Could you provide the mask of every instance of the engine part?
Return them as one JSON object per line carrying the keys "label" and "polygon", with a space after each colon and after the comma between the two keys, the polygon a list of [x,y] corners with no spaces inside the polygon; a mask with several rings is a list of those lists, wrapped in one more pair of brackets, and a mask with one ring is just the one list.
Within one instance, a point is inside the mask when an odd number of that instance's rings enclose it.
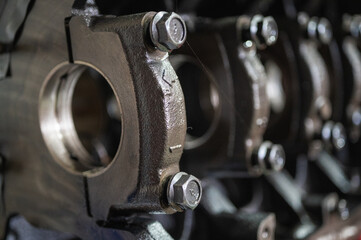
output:
{"label": "engine part", "polygon": [[355,1],[267,0],[248,1],[182,0],[135,1],[93,0],[0,0],[0,234],[2,239],[199,239],[255,239],[259,240],[288,239],[359,239],[361,235],[359,216],[361,185],[360,164],[361,86],[359,76],[361,60],[361,5]]}

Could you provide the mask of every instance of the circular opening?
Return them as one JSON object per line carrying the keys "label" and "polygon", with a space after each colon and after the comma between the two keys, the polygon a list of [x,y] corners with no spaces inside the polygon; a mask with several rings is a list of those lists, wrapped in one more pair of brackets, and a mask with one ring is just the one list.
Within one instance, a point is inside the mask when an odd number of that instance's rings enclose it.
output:
{"label": "circular opening", "polygon": [[215,129],[220,110],[220,96],[213,77],[208,73],[194,60],[188,57],[178,56],[178,59],[173,57],[172,62],[180,81],[184,95],[186,107],[187,125],[188,126],[187,131],[185,148],[188,149],[197,147],[204,143],[211,136]]}
{"label": "circular opening", "polygon": [[121,126],[121,117],[122,115],[120,105],[111,87],[103,75],[93,68],[88,66],[76,64],[67,64],[56,67],[49,75],[42,90],[40,98],[40,124],[44,139],[49,149],[57,161],[68,169],[78,172],[82,172],[89,171],[96,172],[109,165],[115,156],[119,147],[120,143],[122,127]]}

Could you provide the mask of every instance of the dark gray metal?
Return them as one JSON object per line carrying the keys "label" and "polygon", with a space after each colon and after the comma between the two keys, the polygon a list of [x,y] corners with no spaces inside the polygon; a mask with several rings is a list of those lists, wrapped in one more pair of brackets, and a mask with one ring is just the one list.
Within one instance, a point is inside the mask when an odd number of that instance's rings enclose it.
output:
{"label": "dark gray metal", "polygon": [[15,37],[15,35],[20,26],[23,22],[25,18],[27,12],[27,8],[30,2],[30,0],[14,0],[10,1],[6,1],[6,3],[3,11],[0,17],[0,43],[5,44],[10,44],[14,41]]}
{"label": "dark gray metal", "polygon": [[313,226],[309,233],[314,230],[315,226],[313,225],[310,217],[306,211],[301,200],[305,197],[306,193],[298,186],[296,184],[288,172],[284,171],[279,172],[272,172],[266,175],[267,179],[275,189],[283,198],[291,208],[295,212],[299,218],[301,223],[311,226]]}
{"label": "dark gray metal", "polygon": [[316,161],[316,163],[323,172],[340,191],[340,192],[345,193],[349,193],[353,191],[354,191],[349,179],[344,171],[340,166],[339,162],[331,155],[327,152],[326,151],[322,151]]}
{"label": "dark gray metal", "polygon": [[273,240],[275,237],[276,219],[274,214],[262,212],[252,213],[245,212],[237,209],[234,205],[221,189],[221,184],[217,181],[209,179],[210,180],[205,180],[204,189],[204,199],[201,204],[204,209],[211,220],[216,224],[209,229],[210,237],[216,239],[220,236],[227,239],[239,239]]}
{"label": "dark gray metal", "polygon": [[161,224],[157,221],[151,219],[143,218],[139,218],[134,221],[133,221],[128,225],[127,230],[133,233],[134,234],[134,238],[138,240],[173,240],[173,239],[165,230]]}
{"label": "dark gray metal", "polygon": [[[70,15],[73,1],[68,1],[37,1],[28,17],[16,54],[11,59],[13,74],[10,81],[2,81],[0,88],[0,105],[2,112],[0,119],[0,137],[1,147],[5,149],[4,156],[8,159],[4,185],[4,199],[6,206],[4,217],[0,219],[2,225],[10,214],[19,213],[28,219],[30,223],[36,223],[41,227],[72,233],[84,239],[117,239],[124,234],[121,225],[115,225],[119,229],[109,229],[99,226],[99,222],[115,222],[121,216],[134,212],[174,213],[176,211],[166,204],[165,187],[170,176],[179,172],[179,160],[183,151],[186,129],[184,98],[177,76],[167,58],[168,54],[149,47],[148,42],[149,37],[145,33],[155,12],[122,17],[93,17],[89,25],[83,17],[75,16],[68,21],[68,40],[65,36],[64,18]],[[59,161],[72,162],[70,154],[60,160],[44,135],[50,136],[43,124],[49,115],[46,111],[39,114],[39,109],[45,102],[42,96],[47,80],[54,74],[64,70],[63,66],[72,66],[74,63],[93,67],[104,76],[113,90],[122,111],[122,139],[116,155],[109,167],[95,171],[78,172],[63,166]],[[70,60],[67,49],[72,52]],[[46,32],[51,34],[33,34]]]}
{"label": "dark gray metal", "polygon": [[322,126],[324,120],[329,120],[332,114],[332,108],[330,98],[330,83],[329,76],[326,65],[324,60],[318,51],[316,42],[306,39],[302,41],[301,40],[299,48],[300,54],[310,72],[311,82],[312,86],[311,101],[310,106],[307,110],[306,118],[304,122],[305,132],[306,138],[310,140],[316,136],[316,135],[321,133]]}
{"label": "dark gray metal", "polygon": [[158,49],[162,51],[167,52],[177,49],[182,46],[186,39],[186,26],[182,18],[176,13],[158,12],[152,20],[149,28],[150,32],[151,39],[153,43]]}
{"label": "dark gray metal", "polygon": [[179,172],[172,177],[169,182],[167,190],[167,195],[168,203],[176,209],[181,211],[185,209],[193,209],[199,205],[202,195],[202,188],[200,180],[193,176],[183,172]]}
{"label": "dark gray metal", "polygon": [[346,36],[342,43],[342,49],[351,67],[352,75],[352,81],[353,87],[351,92],[351,96],[346,106],[346,113],[347,121],[349,125],[348,132],[350,140],[354,143],[358,141],[360,137],[361,121],[361,110],[360,106],[361,102],[361,70],[359,66],[361,65],[361,54],[359,49],[358,44],[356,39],[350,36]]}
{"label": "dark gray metal", "polygon": [[342,25],[344,31],[352,36],[357,39],[359,39],[361,36],[361,15],[352,15],[344,14],[343,19]]}
{"label": "dark gray metal", "polygon": [[3,6],[0,3],[0,7],[3,7],[2,11],[0,14],[0,80],[4,78],[9,71],[10,63],[10,56],[9,52],[13,47],[15,36],[19,28],[24,21],[27,13],[28,7],[30,0],[14,0],[12,1],[5,1]]}

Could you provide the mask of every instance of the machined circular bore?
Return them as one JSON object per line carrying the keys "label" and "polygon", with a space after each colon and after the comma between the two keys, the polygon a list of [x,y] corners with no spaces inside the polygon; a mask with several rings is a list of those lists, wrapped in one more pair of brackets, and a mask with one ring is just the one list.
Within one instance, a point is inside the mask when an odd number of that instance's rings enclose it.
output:
{"label": "machined circular bore", "polygon": [[39,105],[40,125],[43,136],[47,146],[55,159],[60,165],[73,172],[78,173],[89,171],[94,173],[106,167],[111,163],[119,148],[122,132],[121,118],[122,114],[118,99],[115,95],[113,90],[103,75],[93,67],[77,64],[61,64],[53,69],[49,74],[44,84],[41,92]]}
{"label": "machined circular bore", "polygon": [[185,149],[193,149],[198,147],[205,143],[213,134],[219,122],[221,106],[219,92],[213,76],[208,72],[193,58],[184,56],[176,56],[172,58],[172,64],[179,78],[183,91],[186,105],[187,123],[187,131]]}

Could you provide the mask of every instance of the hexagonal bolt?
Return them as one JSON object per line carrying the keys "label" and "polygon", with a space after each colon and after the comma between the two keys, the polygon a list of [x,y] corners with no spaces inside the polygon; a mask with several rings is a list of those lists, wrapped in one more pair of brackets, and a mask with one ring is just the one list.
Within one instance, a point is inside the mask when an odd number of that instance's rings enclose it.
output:
{"label": "hexagonal bolt", "polygon": [[267,46],[271,46],[272,45],[277,41],[278,37],[278,27],[273,17],[267,16],[269,17],[264,17],[260,15],[255,15],[251,20],[250,27],[250,31],[252,39],[253,39],[258,47],[258,48],[263,49]]}
{"label": "hexagonal bolt", "polygon": [[167,197],[169,205],[181,210],[190,209],[195,209],[198,205],[201,199],[202,195],[202,188],[200,180],[193,176],[183,172],[179,172],[172,177],[169,181],[167,192]]}
{"label": "hexagonal bolt", "polygon": [[326,44],[330,43],[331,39],[332,41],[333,33],[331,23],[325,18],[320,18],[320,19],[317,25],[317,36],[321,43]]}
{"label": "hexagonal bolt", "polygon": [[253,164],[260,167],[260,168],[264,170],[268,170],[279,171],[283,169],[285,162],[285,154],[284,150],[282,146],[278,144],[273,144],[273,143],[269,141],[264,141],[260,146],[255,153],[253,157]]}
{"label": "hexagonal bolt", "polygon": [[274,44],[278,38],[278,27],[273,17],[265,17],[261,15],[254,15],[250,21],[249,25],[246,24],[241,30],[241,40],[245,43],[249,43],[247,42],[253,41],[259,49],[263,49]]}
{"label": "hexagonal bolt", "polygon": [[153,18],[150,23],[150,34],[151,40],[154,46],[161,51],[168,52],[172,51],[172,50],[180,48],[186,40],[186,26],[183,20],[178,14],[165,12],[162,11],[157,13]]}
{"label": "hexagonal bolt", "polygon": [[331,121],[327,121],[324,125],[321,132],[322,138],[322,139],[325,143],[330,145],[336,150],[340,150],[344,148],[346,144],[346,132],[344,126],[340,123],[335,123]]}
{"label": "hexagonal bolt", "polygon": [[324,18],[312,17],[311,19],[306,13],[302,12],[298,14],[298,22],[302,28],[306,30],[306,36],[310,38],[315,39],[319,41],[324,44],[328,44],[332,39],[333,35],[332,27],[328,19]]}
{"label": "hexagonal bolt", "polygon": [[345,14],[343,17],[343,30],[347,33],[356,38],[360,38],[361,36],[361,15],[356,15],[350,16],[352,15]]}

